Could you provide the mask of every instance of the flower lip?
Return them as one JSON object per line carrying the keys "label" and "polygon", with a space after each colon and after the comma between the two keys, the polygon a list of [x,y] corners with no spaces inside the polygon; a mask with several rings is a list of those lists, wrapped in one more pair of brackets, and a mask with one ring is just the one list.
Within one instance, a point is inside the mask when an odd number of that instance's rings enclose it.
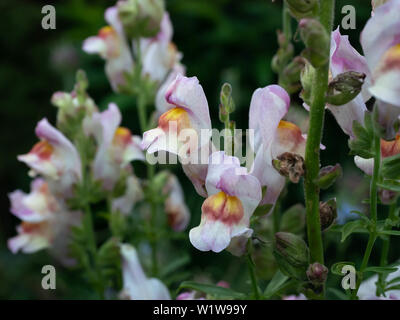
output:
{"label": "flower lip", "polygon": [[225,224],[230,225],[237,223],[241,220],[244,214],[243,206],[239,198],[229,195],[222,191],[218,193],[213,195],[206,199],[202,206],[202,212],[206,215],[208,219],[214,220],[218,220]]}
{"label": "flower lip", "polygon": [[35,144],[29,153],[35,154],[42,160],[49,160],[52,154],[53,154],[54,148],[45,140],[43,140]]}

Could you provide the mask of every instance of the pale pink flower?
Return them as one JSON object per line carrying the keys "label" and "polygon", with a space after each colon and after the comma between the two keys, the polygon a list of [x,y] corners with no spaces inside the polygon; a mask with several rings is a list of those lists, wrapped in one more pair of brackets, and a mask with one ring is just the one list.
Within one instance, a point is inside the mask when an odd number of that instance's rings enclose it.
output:
{"label": "pale pink flower", "polygon": [[105,19],[109,25],[101,28],[97,36],[93,36],[86,39],[83,44],[83,50],[90,54],[99,54],[105,61],[106,59],[105,71],[108,78],[114,91],[118,91],[119,86],[124,86],[126,83],[125,74],[129,74],[133,72],[134,63],[125,35],[122,24],[118,15],[118,10],[116,6],[114,6],[107,9],[105,13]]}
{"label": "pale pink flower", "polygon": [[68,197],[72,196],[72,187],[82,180],[81,161],[78,152],[75,147],[60,131],[55,128],[44,118],[37,125],[35,130],[36,134],[41,141],[35,144],[29,153],[18,156],[18,160],[27,164],[32,169],[31,174],[34,175],[39,174],[47,179],[51,185],[52,191],[59,196]]}
{"label": "pale pink flower", "polygon": [[131,171],[130,162],[134,160],[144,160],[144,156],[140,147],[141,139],[139,136],[132,136],[130,130],[124,127],[120,127],[121,119],[121,114],[116,104],[110,103],[108,109],[100,113],[93,113],[92,118],[86,118],[84,122],[84,128],[87,135],[93,135],[97,144],[97,150],[93,165],[93,174],[95,179],[102,181],[102,185],[105,190],[112,190],[115,184],[124,170]]}
{"label": "pale pink flower", "polygon": [[253,176],[247,173],[246,168],[240,167],[240,163],[238,158],[224,155],[224,152],[215,152],[210,157],[208,171],[206,181],[206,187],[208,198],[203,202],[202,209],[201,222],[199,226],[192,229],[189,234],[190,241],[195,247],[201,251],[209,251],[220,252],[228,247],[234,237],[250,237],[253,231],[249,228],[250,218],[257,207],[261,199],[261,187],[259,181]]}
{"label": "pale pink flower", "polygon": [[68,258],[68,244],[70,227],[79,223],[81,215],[79,212],[72,212],[68,210],[64,202],[56,199],[50,190],[47,182],[42,179],[36,178],[31,185],[31,192],[27,194],[19,190],[12,192],[9,196],[11,203],[11,212],[23,221],[17,228],[18,235],[8,240],[8,245],[10,249],[14,254],[20,251],[27,253],[32,253],[47,248],[66,264],[72,263],[72,259]]}
{"label": "pale pink flower", "polygon": [[121,299],[138,300],[170,300],[170,294],[167,288],[159,279],[153,278],[147,278],[141,266],[137,252],[135,248],[128,244],[122,244],[120,250],[122,258],[123,289],[121,293]]}
{"label": "pale pink flower", "polygon": [[299,127],[290,122],[282,120],[289,110],[290,104],[290,97],[284,89],[276,85],[273,85],[257,89],[253,94],[250,106],[249,119],[249,128],[254,130],[254,142],[253,149],[256,154],[251,174],[258,178],[262,186],[267,186],[266,193],[261,203],[274,205],[285,185],[285,177],[279,174],[277,170],[272,166],[272,161],[282,154],[286,152],[297,154],[304,157],[306,140]]}

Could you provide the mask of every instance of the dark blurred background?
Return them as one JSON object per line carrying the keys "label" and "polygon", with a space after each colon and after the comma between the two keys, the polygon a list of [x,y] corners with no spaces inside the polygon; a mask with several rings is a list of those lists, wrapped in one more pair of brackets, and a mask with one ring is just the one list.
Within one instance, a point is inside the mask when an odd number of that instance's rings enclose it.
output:
{"label": "dark blurred background", "polygon": [[[123,124],[138,134],[138,123],[134,103],[129,97],[117,96],[112,92],[104,73],[104,63],[99,57],[86,55],[81,49],[83,39],[96,34],[104,24],[104,10],[116,2],[103,0],[34,1],[30,0],[8,1],[2,0],[0,6],[2,17],[0,21],[1,38],[0,83],[1,96],[0,111],[0,178],[0,299],[86,298],[91,296],[89,290],[73,270],[58,269],[56,293],[40,289],[41,267],[45,264],[52,263],[52,259],[44,252],[28,255],[20,254],[12,255],[6,247],[6,240],[15,235],[15,227],[19,221],[9,213],[8,193],[19,188],[27,192],[30,182],[25,165],[17,161],[16,156],[27,152],[37,140],[34,134],[35,124],[44,116],[54,123],[57,110],[49,102],[54,91],[71,91],[76,70],[80,67],[86,71],[90,82],[89,93],[102,109],[111,101],[116,101],[123,113]],[[167,8],[174,26],[174,41],[183,55],[183,62],[186,66],[188,76],[198,76],[207,96],[214,125],[219,126],[217,119],[220,88],[223,82],[229,81],[233,87],[237,110],[233,116],[238,128],[247,129],[249,102],[254,89],[277,82],[276,76],[271,70],[271,60],[277,49],[276,30],[281,28],[281,13],[282,1],[258,0],[235,1],[231,0],[167,0]],[[341,163],[344,168],[344,178],[322,196],[337,195],[342,216],[357,207],[357,202],[362,200],[369,182],[355,167],[348,153],[347,140],[331,115],[327,114],[323,142],[328,149],[322,152],[322,165]],[[191,250],[191,269],[210,274],[214,282],[223,279],[232,281],[236,274],[228,272],[239,260],[226,253],[218,255],[206,254]],[[365,237],[353,236],[350,248],[347,240],[344,244],[339,244],[339,236],[327,236],[327,264],[343,260],[360,261],[365,245]],[[351,43],[360,51],[359,34],[370,14],[370,0],[338,0],[337,4],[335,26],[342,20],[341,8],[348,4],[354,5],[357,11],[357,30],[342,31],[350,36]],[[178,166],[175,170],[184,186],[186,200],[192,212],[191,227],[199,223],[201,200]],[[56,30],[42,30],[41,25],[41,7],[47,3],[56,7]],[[300,185],[291,187],[283,203],[284,208],[303,200],[302,190]],[[305,113],[300,106],[295,106],[294,120],[300,120]],[[397,242],[397,247],[392,247],[392,260],[399,247]],[[299,105],[301,101],[294,94],[293,103]],[[372,260],[377,261],[376,251]],[[332,282],[339,280],[333,276]]]}

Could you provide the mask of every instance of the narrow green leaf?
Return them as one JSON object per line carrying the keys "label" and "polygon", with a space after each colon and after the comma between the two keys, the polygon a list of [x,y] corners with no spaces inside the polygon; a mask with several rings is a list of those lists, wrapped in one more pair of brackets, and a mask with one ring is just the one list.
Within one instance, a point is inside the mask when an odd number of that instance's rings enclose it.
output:
{"label": "narrow green leaf", "polygon": [[392,230],[383,230],[379,232],[379,234],[384,235],[389,235],[400,236],[400,231]]}
{"label": "narrow green leaf", "polygon": [[266,288],[264,292],[264,295],[267,299],[273,296],[285,283],[289,278],[289,277],[285,275],[279,270],[278,270],[273,277]]}
{"label": "narrow green leaf", "polygon": [[365,272],[369,272],[382,273],[386,274],[391,273],[397,271],[397,268],[389,267],[382,267],[376,266],[378,267],[368,267],[363,271]]}
{"label": "narrow green leaf", "polygon": [[216,297],[222,298],[245,299],[246,295],[242,293],[234,291],[235,290],[214,285],[208,284],[199,283],[191,281],[185,281],[180,285],[179,289],[190,289],[206,293]]}

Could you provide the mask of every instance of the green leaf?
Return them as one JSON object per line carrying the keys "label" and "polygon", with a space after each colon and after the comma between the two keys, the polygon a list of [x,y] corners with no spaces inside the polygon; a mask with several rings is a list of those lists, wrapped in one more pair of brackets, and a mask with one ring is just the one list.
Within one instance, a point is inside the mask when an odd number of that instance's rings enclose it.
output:
{"label": "green leaf", "polygon": [[379,232],[379,234],[384,235],[389,235],[400,236],[400,231],[392,230],[383,230]]}
{"label": "green leaf", "polygon": [[336,275],[343,276],[342,270],[344,266],[350,265],[354,267],[355,267],[355,263],[346,261],[347,262],[338,262],[332,265],[331,268],[331,272]]}
{"label": "green leaf", "polygon": [[395,180],[400,178],[400,154],[399,154],[386,158],[382,160],[381,175],[385,178]]}
{"label": "green leaf", "polygon": [[267,299],[273,296],[276,292],[280,290],[285,283],[289,278],[289,277],[285,275],[279,270],[278,270],[273,277],[266,288],[264,292],[264,295]]}
{"label": "green leaf", "polygon": [[190,289],[206,293],[216,297],[223,298],[241,299],[245,299],[246,295],[242,293],[238,292],[235,291],[231,289],[218,286],[209,284],[199,283],[191,281],[184,281],[180,286],[178,290],[183,289]]}
{"label": "green leaf", "polygon": [[163,266],[163,271],[160,276],[162,278],[169,276],[171,274],[176,272],[176,271],[184,266],[190,262],[190,257],[187,255],[185,255],[173,261],[169,264],[164,267]]}
{"label": "green leaf", "polygon": [[366,159],[373,158],[374,156],[373,145],[374,131],[373,127],[372,116],[370,112],[366,112],[364,120],[364,128],[360,123],[356,121],[353,122],[353,131],[355,138],[349,141],[350,154],[359,156]]}
{"label": "green leaf", "polygon": [[271,204],[264,204],[266,205],[262,205],[258,207],[257,207],[253,214],[253,216],[258,217],[266,215],[272,208],[274,206]]}
{"label": "green leaf", "polygon": [[387,283],[389,285],[394,284],[398,282],[400,282],[400,277],[396,277],[394,278]]}
{"label": "green leaf", "polygon": [[388,274],[397,271],[397,268],[389,267],[382,267],[376,266],[378,267],[368,267],[363,271],[366,272],[370,272],[379,273]]}
{"label": "green leaf", "polygon": [[360,219],[361,220],[357,220],[351,221],[345,224],[342,228],[342,235],[341,242],[344,242],[349,235],[355,232],[365,232],[367,231],[366,226],[366,222]]}
{"label": "green leaf", "polygon": [[378,186],[384,189],[385,189],[396,192],[400,192],[400,183],[398,181],[392,180],[385,180],[385,181],[381,183],[377,183]]}

